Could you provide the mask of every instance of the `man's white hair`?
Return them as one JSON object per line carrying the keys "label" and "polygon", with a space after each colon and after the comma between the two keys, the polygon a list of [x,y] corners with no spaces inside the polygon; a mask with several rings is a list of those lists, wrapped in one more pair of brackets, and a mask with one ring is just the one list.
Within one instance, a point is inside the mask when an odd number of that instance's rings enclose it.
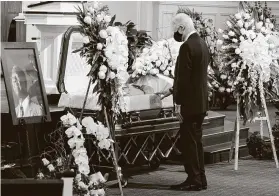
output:
{"label": "man's white hair", "polygon": [[172,26],[173,32],[176,32],[179,28],[181,26],[185,28],[185,31],[189,33],[190,32],[195,30],[194,23],[193,25],[193,20],[187,15],[183,13],[181,13],[177,14],[173,19],[172,22]]}

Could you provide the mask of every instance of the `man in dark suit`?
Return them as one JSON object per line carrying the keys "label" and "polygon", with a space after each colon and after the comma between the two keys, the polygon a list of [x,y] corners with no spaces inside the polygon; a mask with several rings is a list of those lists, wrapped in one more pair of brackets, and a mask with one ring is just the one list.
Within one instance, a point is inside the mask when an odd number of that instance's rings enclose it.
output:
{"label": "man in dark suit", "polygon": [[202,124],[208,110],[208,98],[207,75],[207,71],[210,60],[209,51],[205,42],[196,32],[192,19],[186,14],[181,13],[176,15],[173,21],[174,37],[177,41],[181,41],[185,42],[181,45],[175,69],[175,75],[173,89],[170,89],[170,92],[163,93],[163,98],[172,93],[173,95],[175,107],[175,112],[180,121],[180,134],[181,148],[185,170],[189,177],[181,184],[171,186],[171,189],[182,190],[194,190],[198,191],[207,188],[207,182],[205,173],[202,137]]}

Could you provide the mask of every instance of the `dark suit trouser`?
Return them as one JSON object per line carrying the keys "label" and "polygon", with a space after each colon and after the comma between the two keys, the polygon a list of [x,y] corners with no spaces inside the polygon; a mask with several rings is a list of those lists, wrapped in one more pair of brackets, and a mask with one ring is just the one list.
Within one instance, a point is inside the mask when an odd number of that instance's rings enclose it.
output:
{"label": "dark suit trouser", "polygon": [[205,173],[204,162],[204,155],[202,139],[202,124],[206,113],[191,115],[184,114],[187,109],[182,107],[181,113],[183,117],[183,122],[180,126],[180,139],[181,143],[180,146],[182,153],[185,171],[188,175],[187,181],[189,181],[194,184],[199,185],[207,185]]}

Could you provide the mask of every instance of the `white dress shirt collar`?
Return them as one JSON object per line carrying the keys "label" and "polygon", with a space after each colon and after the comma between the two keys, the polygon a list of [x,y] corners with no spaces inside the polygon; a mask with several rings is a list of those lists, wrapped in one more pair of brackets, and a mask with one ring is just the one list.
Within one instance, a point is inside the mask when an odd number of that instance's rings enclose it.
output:
{"label": "white dress shirt collar", "polygon": [[28,106],[29,108],[30,99],[29,94],[20,104],[20,106],[24,107],[23,108],[24,114],[26,114],[27,110]]}
{"label": "white dress shirt collar", "polygon": [[185,40],[186,42],[190,36],[195,33],[196,33],[195,29],[194,31],[191,31],[187,36]]}

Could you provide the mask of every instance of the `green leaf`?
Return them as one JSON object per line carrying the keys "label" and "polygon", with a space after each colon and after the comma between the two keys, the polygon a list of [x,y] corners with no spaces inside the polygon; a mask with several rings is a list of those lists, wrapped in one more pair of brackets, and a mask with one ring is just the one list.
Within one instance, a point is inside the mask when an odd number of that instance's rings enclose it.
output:
{"label": "green leaf", "polygon": [[114,15],[109,23],[109,26],[112,26],[116,18],[116,15]]}
{"label": "green leaf", "polygon": [[77,53],[83,50],[84,47],[82,47],[73,51],[71,52],[73,53]]}
{"label": "green leaf", "polygon": [[97,82],[93,89],[93,93],[94,93],[100,90],[99,82]]}
{"label": "green leaf", "polygon": [[115,22],[114,25],[117,26],[123,26],[121,22]]}

